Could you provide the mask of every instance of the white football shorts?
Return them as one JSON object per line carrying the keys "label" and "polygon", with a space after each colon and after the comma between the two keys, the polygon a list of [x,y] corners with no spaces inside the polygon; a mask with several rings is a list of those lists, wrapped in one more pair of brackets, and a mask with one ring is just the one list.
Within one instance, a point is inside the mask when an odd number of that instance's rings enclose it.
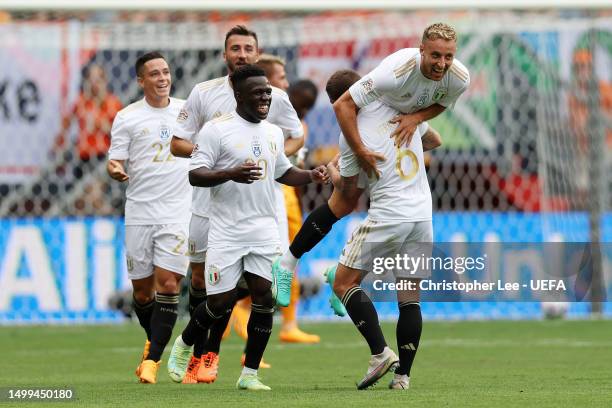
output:
{"label": "white football shorts", "polygon": [[194,214],[192,214],[189,226],[189,235],[188,244],[190,261],[194,263],[205,263],[208,244],[208,236],[210,224],[210,221],[208,217],[204,217]]}
{"label": "white football shorts", "polygon": [[[347,267],[372,273],[375,265],[380,264],[383,260],[391,258],[395,260],[398,255],[403,259],[405,255],[409,257],[430,257],[432,251],[433,233],[432,220],[412,222],[390,221],[374,221],[367,218],[355,230],[343,249],[339,262]],[[431,272],[426,268],[420,268],[416,270],[407,269],[397,269],[393,268],[393,272],[396,277],[413,278],[427,278]]]}
{"label": "white football shorts", "polygon": [[131,280],[147,278],[153,274],[154,266],[185,276],[187,271],[189,262],[187,254],[187,240],[188,224],[137,225],[125,225],[125,241],[128,276]]}
{"label": "white football shorts", "polygon": [[245,271],[259,276],[271,282],[272,278],[271,270],[273,261],[281,254],[280,245],[269,246],[237,247],[209,248],[207,252],[207,260],[205,270],[205,274],[206,286],[208,295],[224,293],[234,289]]}

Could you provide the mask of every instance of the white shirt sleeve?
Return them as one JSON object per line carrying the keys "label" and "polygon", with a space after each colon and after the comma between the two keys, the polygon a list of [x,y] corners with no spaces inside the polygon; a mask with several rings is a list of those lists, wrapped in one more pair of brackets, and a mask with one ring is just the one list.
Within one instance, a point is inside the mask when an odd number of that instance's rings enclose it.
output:
{"label": "white shirt sleeve", "polygon": [[304,131],[301,122],[298,117],[296,112],[292,105],[286,92],[279,89],[274,89],[272,97],[276,104],[275,108],[278,108],[278,113],[275,117],[272,123],[273,123],[281,128],[285,137],[294,138],[298,138],[303,137]]}
{"label": "white shirt sleeve", "polygon": [[400,85],[393,70],[393,66],[384,60],[376,68],[352,85],[349,89],[352,98],[357,106],[361,108],[380,98],[384,93],[391,93],[397,90]]}
{"label": "white shirt sleeve", "polygon": [[453,84],[456,85],[450,89],[448,94],[439,101],[437,103],[445,107],[453,106],[458,99],[465,91],[468,87],[470,83],[469,73],[467,79],[468,80]]}
{"label": "white shirt sleeve", "polygon": [[220,134],[211,122],[203,127],[196,137],[196,144],[198,145],[198,149],[193,154],[191,158],[189,171],[204,167],[208,169],[213,169],[219,157],[221,151]]}
{"label": "white shirt sleeve", "polygon": [[129,158],[130,134],[126,121],[123,115],[118,114],[114,119],[111,130],[111,144],[108,153],[108,158],[112,160],[126,160]]}
{"label": "white shirt sleeve", "polygon": [[204,119],[201,113],[202,112],[201,107],[200,95],[198,86],[196,85],[192,90],[188,98],[179,113],[177,119],[177,125],[174,129],[174,136],[190,141],[193,141],[196,137],[204,124]]}
{"label": "white shirt sleeve", "polygon": [[279,140],[276,141],[278,145],[274,173],[274,178],[275,180],[281,177],[293,166],[289,160],[286,156],[284,152],[284,140],[279,134]]}

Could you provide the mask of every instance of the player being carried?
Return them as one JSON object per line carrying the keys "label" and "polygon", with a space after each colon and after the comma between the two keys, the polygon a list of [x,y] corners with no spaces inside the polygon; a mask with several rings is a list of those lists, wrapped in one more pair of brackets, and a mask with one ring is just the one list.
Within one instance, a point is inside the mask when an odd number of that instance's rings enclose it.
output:
{"label": "player being carried", "polygon": [[[360,165],[347,167],[341,163],[342,188],[336,198],[314,210],[308,217],[289,249],[273,266],[273,274],[278,285],[277,304],[284,305],[289,301],[291,279],[298,260],[303,254],[311,249],[327,234],[337,220],[352,210],[360,193],[358,186],[359,166],[370,176],[372,181],[380,176],[376,161],[385,161],[385,155],[363,144],[362,137],[371,141],[387,137],[395,140],[397,149],[410,144],[418,125],[438,115],[454,103],[469,85],[469,72],[455,57],[456,49],[456,31],[442,22],[428,26],[424,31],[420,48],[402,49],[385,58],[376,68],[356,83],[334,103],[334,109],[342,132],[350,149],[346,163],[352,162],[349,155]],[[368,374],[360,384],[360,388],[367,387],[388,370],[394,357],[388,348],[382,346],[380,331],[374,321],[375,311],[366,294],[357,289],[351,290],[348,297],[344,289],[359,288],[351,278],[356,275],[351,272],[340,278],[336,274],[335,291],[343,300],[344,306],[353,297],[362,301],[349,303],[363,306],[370,319],[369,329],[362,331],[369,343],[373,356],[371,363],[377,364],[381,369],[370,366]],[[391,124],[397,124],[396,129],[389,129],[389,136],[381,136],[376,132],[360,127],[358,112],[372,103],[382,104],[399,112],[394,117],[385,119]],[[400,312],[401,327],[421,327],[421,317],[420,306],[414,304],[409,308],[414,311],[408,314]],[[412,342],[409,350],[400,348],[400,360],[404,351],[413,357],[417,349]],[[362,241],[368,237],[371,226],[362,231],[358,238]],[[404,157],[414,159],[416,154],[409,148]],[[353,259],[343,259],[349,268],[354,265]],[[400,364],[400,374],[406,373],[406,364]],[[413,168],[418,169],[423,165],[417,161]],[[414,240],[414,236],[405,235],[405,239]],[[352,311],[347,307],[349,314],[353,317]],[[404,377],[401,382],[407,385]],[[411,170],[408,175],[414,177]]]}
{"label": "player being carried", "polygon": [[130,105],[119,112],[113,122],[107,170],[112,179],[122,182],[128,181],[125,210],[125,240],[128,276],[131,280],[134,292],[134,310],[147,336],[141,362],[135,372],[142,383],[155,383],[162,353],[171,336],[177,317],[180,282],[188,269],[187,244],[188,222],[192,188],[189,184],[187,176],[189,160],[173,157],[169,148],[172,127],[184,101],[169,97],[171,86],[171,76],[169,67],[163,56],[157,52],[150,52],[140,57],[135,64],[138,82],[144,92],[144,99]]}
{"label": "player being carried", "polygon": [[[233,90],[228,75],[197,84],[191,92],[177,119],[171,146],[173,154],[180,157],[190,157],[196,146],[194,139],[205,123],[233,111],[236,107]],[[189,308],[192,315],[196,307],[206,299],[206,289],[204,273],[206,253],[208,243],[210,191],[205,188],[195,187],[193,192],[192,215],[189,227],[189,243],[192,277],[189,293]],[[216,380],[219,360],[220,340],[231,316],[225,316],[211,328],[207,342],[207,332],[196,340],[193,356],[190,360],[188,374],[182,378],[184,383],[202,382],[210,383]],[[286,154],[294,154],[303,144],[303,130],[299,119],[284,90],[272,87],[272,100],[267,120],[281,128],[288,139]],[[245,27],[238,24],[226,33],[223,56],[230,75],[236,68],[248,64],[255,64],[259,56],[257,34]],[[182,376],[175,375],[175,361],[171,359],[168,362],[168,371],[171,378],[175,381]],[[180,360],[179,365],[185,364]]]}
{"label": "player being carried", "polygon": [[[427,27],[424,31],[420,47],[402,49],[385,58],[376,68],[353,85],[333,105],[340,127],[348,145],[355,156],[361,168],[371,177],[378,177],[377,161],[385,161],[384,155],[369,149],[362,142],[363,132],[358,128],[357,115],[360,109],[377,100],[399,112],[389,123],[398,125],[391,133],[397,147],[408,145],[418,125],[435,117],[454,104],[469,85],[469,73],[463,64],[455,59],[457,35],[453,28],[443,23],[436,23]],[[321,241],[339,219],[352,211],[360,194],[357,184],[358,180],[356,169],[351,173],[341,169],[342,190],[336,189],[329,201],[311,212],[288,250],[272,267],[278,285],[277,304],[283,306],[289,303],[291,279],[299,259]]]}
{"label": "player being carried", "polygon": [[[284,153],[284,139],[281,129],[266,120],[271,107],[272,89],[262,69],[251,64],[235,69],[231,77],[237,107],[235,111],[221,116],[205,125],[197,138],[198,148],[192,159],[189,175],[191,185],[211,188],[210,226],[206,268],[208,300],[198,306],[186,328],[174,343],[170,358],[177,362],[188,360],[184,356],[189,356],[196,338],[230,313],[237,299],[237,285],[241,275],[245,278],[252,300],[252,310],[249,318],[245,365],[237,383],[237,388],[251,390],[271,390],[257,377],[257,369],[271,333],[274,304],[271,288],[272,281],[271,266],[274,259],[280,252],[280,243],[273,186],[276,181],[289,185],[303,185],[313,181],[326,183],[327,177],[324,165],[310,171],[301,170],[291,165]],[[185,373],[187,364],[175,366],[175,374]]]}

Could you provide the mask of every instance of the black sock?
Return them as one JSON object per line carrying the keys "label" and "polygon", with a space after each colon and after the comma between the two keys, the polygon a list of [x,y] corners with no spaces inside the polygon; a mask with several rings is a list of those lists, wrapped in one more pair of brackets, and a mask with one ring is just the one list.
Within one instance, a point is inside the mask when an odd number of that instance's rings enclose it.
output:
{"label": "black sock", "polygon": [[139,304],[134,297],[133,300],[133,307],[136,315],[142,328],[145,330],[147,338],[150,342],[151,338],[151,319],[153,312],[153,307],[155,302],[153,299],[149,302],[144,304]]}
{"label": "black sock", "polygon": [[[189,311],[190,317],[192,317],[196,309],[201,303],[205,302],[207,297],[205,288],[200,289],[194,288],[192,283],[190,283],[189,292]],[[206,330],[202,335],[197,337],[194,344],[194,348],[193,353],[194,357],[198,358],[202,355],[208,335]]]}
{"label": "black sock", "polygon": [[189,312],[190,316],[193,316],[193,313],[200,303],[204,302],[206,300],[207,296],[205,288],[200,289],[193,287],[193,283],[190,283],[189,290]]}
{"label": "black sock", "polygon": [[[204,347],[205,352],[213,352],[219,354],[222,337],[226,329],[228,324],[231,317],[231,313],[227,313],[219,319],[213,323],[209,331],[209,335]],[[195,350],[194,353],[195,356]]]}
{"label": "black sock", "polygon": [[[183,342],[190,346],[194,344],[198,337],[203,336],[209,329],[215,321],[223,317],[223,315],[217,316],[210,311],[208,307],[208,302],[202,302],[196,309],[188,324],[181,334]],[[231,313],[231,309],[227,312]]]}
{"label": "black sock", "polygon": [[384,336],[380,327],[377,313],[373,304],[364,291],[358,285],[349,289],[341,299],[346,308],[349,315],[355,325],[367,342],[373,355],[382,353],[384,349],[387,345]]}
{"label": "black sock", "polygon": [[298,232],[289,248],[294,257],[301,258],[303,254],[309,251],[323,239],[331,229],[334,223],[340,220],[333,214],[327,202],[311,212]]}
{"label": "black sock", "polygon": [[151,344],[148,359],[155,361],[159,361],[163,353],[164,349],[171,337],[173,328],[177,319],[179,299],[179,294],[166,294],[156,293],[151,322]]}
{"label": "black sock", "polygon": [[399,318],[397,323],[396,334],[399,356],[399,365],[396,369],[395,373],[410,376],[410,371],[418,348],[422,330],[422,318],[420,304],[416,302],[406,302],[399,305]]}
{"label": "black sock", "polygon": [[272,331],[274,308],[266,307],[252,303],[251,308],[251,312],[247,327],[248,337],[246,347],[245,367],[257,370],[258,368]]}

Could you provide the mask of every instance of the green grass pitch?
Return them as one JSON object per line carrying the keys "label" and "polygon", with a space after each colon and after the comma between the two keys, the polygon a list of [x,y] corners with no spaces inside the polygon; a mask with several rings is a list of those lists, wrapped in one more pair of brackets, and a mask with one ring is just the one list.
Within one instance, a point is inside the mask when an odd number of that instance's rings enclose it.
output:
{"label": "green grass pitch", "polygon": [[[263,381],[274,389],[267,393],[251,393],[234,389],[240,370],[239,360],[243,344],[235,334],[222,343],[219,378],[214,384],[183,385],[172,383],[166,373],[167,347],[156,385],[138,385],[134,372],[141,353],[143,333],[137,324],[113,326],[17,327],[0,327],[0,387],[73,387],[78,400],[50,403],[52,407],[99,406],[132,407],[215,407],[231,406],[282,407],[299,406],[335,408],[400,406],[405,407],[612,407],[612,331],[609,321],[497,321],[493,322],[425,322],[421,345],[412,371],[410,391],[394,391],[387,389],[390,373],[371,390],[357,391],[354,383],[364,374],[369,356],[367,347],[350,323],[303,324],[303,329],[322,335],[321,345],[279,344],[277,326],[264,357],[273,368],[260,371]],[[3,400],[0,406],[39,407],[49,404],[40,402],[10,402]],[[389,344],[395,349],[394,324],[384,322],[383,327]],[[179,321],[173,339],[186,322]]]}

